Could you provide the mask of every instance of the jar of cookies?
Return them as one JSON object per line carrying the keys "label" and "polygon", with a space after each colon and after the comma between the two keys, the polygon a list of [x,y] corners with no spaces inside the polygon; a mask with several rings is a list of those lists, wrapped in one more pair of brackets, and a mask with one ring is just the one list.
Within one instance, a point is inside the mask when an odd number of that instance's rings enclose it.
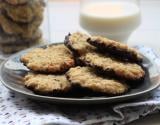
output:
{"label": "jar of cookies", "polygon": [[44,14],[46,6],[46,2],[43,0],[0,0],[0,51],[1,55],[5,55],[12,54],[18,51],[34,46],[44,43],[42,29],[41,23],[42,25],[44,18]]}

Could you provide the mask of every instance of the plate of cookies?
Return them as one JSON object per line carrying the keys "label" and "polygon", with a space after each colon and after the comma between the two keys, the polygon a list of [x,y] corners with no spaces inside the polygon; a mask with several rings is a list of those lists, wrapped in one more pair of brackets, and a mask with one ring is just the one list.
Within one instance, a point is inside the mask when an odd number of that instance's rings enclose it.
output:
{"label": "plate of cookies", "polygon": [[74,32],[76,33],[69,34],[65,37],[64,42],[37,47],[28,49],[15,54],[8,59],[1,65],[0,76],[2,82],[5,86],[11,90],[19,93],[28,97],[29,98],[44,101],[56,103],[73,104],[94,104],[107,103],[127,101],[133,99],[137,99],[141,97],[146,95],[156,89],[160,84],[160,75],[154,63],[145,56],[140,53],[134,48],[130,47],[125,44],[99,36],[91,36],[78,32]]}

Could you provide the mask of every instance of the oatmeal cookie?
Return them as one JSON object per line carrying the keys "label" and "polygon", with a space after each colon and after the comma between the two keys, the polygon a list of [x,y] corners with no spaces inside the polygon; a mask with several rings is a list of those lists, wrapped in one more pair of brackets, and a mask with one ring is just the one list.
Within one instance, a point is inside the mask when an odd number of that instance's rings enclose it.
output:
{"label": "oatmeal cookie", "polygon": [[17,36],[15,35],[9,35],[5,33],[4,32],[0,27],[0,44],[3,44],[8,43],[6,44],[14,42],[17,40]]}
{"label": "oatmeal cookie", "polygon": [[42,38],[42,32],[39,28],[34,34],[33,33],[31,38],[22,38],[21,36],[17,35],[11,35],[5,34],[3,30],[0,28],[0,44],[4,45],[9,44],[15,44],[19,45],[20,44],[31,43],[35,41],[37,41]]}
{"label": "oatmeal cookie", "polygon": [[89,41],[87,42],[94,46],[98,48],[99,48],[99,50],[110,53],[113,55],[115,55],[115,56],[125,60],[136,62],[142,62],[142,56],[133,48],[128,47],[126,44],[114,41],[107,38],[106,38],[99,36],[92,36],[94,37],[90,37],[87,41]]}
{"label": "oatmeal cookie", "polygon": [[5,0],[6,2],[12,5],[18,5],[25,4],[30,0]]}
{"label": "oatmeal cookie", "polygon": [[24,82],[26,87],[32,89],[34,92],[42,94],[53,94],[59,92],[67,92],[71,87],[71,85],[66,78],[65,75],[52,75],[40,74],[31,73],[27,74],[24,78]]}
{"label": "oatmeal cookie", "polygon": [[65,37],[65,45],[77,55],[82,55],[86,53],[87,52],[92,51],[90,50],[94,49],[94,47],[87,43],[87,39],[90,37],[85,34],[81,34],[83,33],[75,32],[77,33],[69,34],[69,35]]}
{"label": "oatmeal cookie", "polygon": [[127,85],[122,83],[119,81],[113,79],[105,78],[99,76],[93,71],[95,70],[89,67],[74,67],[76,68],[71,68],[66,74],[67,78],[71,83],[71,84],[75,85],[79,85],[81,87],[91,89],[92,91],[106,93],[106,94],[117,95],[125,93],[128,89],[128,87]]}
{"label": "oatmeal cookie", "polygon": [[34,0],[32,1],[34,2],[28,2],[30,3],[19,6],[15,6],[9,5],[6,3],[5,2],[1,3],[1,10],[3,10],[3,11],[6,15],[7,16],[11,19],[16,22],[24,23],[28,23],[32,22],[37,15],[41,15],[42,16],[44,10],[44,6],[42,5],[40,1]]}
{"label": "oatmeal cookie", "polygon": [[144,78],[145,74],[144,70],[139,65],[135,63],[133,63],[123,62],[115,59],[108,56],[108,57],[98,53],[92,52],[93,53],[88,53],[85,55],[80,57],[80,60],[87,65],[95,68],[99,70],[108,74],[111,74],[121,78],[123,78],[127,80],[140,80]]}
{"label": "oatmeal cookie", "polygon": [[21,57],[21,61],[30,69],[34,71],[37,71],[47,73],[58,73],[63,72],[67,70],[71,67],[73,67],[75,63],[72,54],[69,49],[62,44],[58,44],[60,45],[53,45],[48,47],[44,49],[45,48],[37,48],[32,50],[26,54]]}
{"label": "oatmeal cookie", "polygon": [[16,44],[15,43],[9,44],[0,44],[0,51],[1,51],[6,54],[10,54],[13,53],[26,49],[30,47],[36,46],[42,44],[43,44],[43,43],[42,39],[37,40],[39,39],[36,40],[38,41],[32,41],[34,42],[28,41],[30,42],[25,41],[25,43],[21,44],[22,42],[21,40],[20,43]]}
{"label": "oatmeal cookie", "polygon": [[41,16],[37,16],[31,23],[27,24],[19,24],[14,22],[6,17],[2,11],[0,13],[0,25],[5,33],[11,35],[19,35],[24,38],[31,38],[34,33],[38,28],[42,22],[43,18],[42,14]]}

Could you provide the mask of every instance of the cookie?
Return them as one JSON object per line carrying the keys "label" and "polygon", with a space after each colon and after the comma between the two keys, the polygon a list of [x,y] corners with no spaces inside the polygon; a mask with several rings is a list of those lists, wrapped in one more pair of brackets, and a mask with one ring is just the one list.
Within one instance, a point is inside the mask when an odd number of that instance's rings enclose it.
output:
{"label": "cookie", "polygon": [[12,5],[18,5],[25,4],[30,0],[5,0],[6,2]]}
{"label": "cookie", "polygon": [[21,57],[21,62],[22,62],[30,69],[37,72],[52,73],[57,73],[64,72],[75,65],[74,59],[72,55],[72,54],[69,49],[62,44],[58,44],[60,45],[53,45],[46,48],[37,48],[32,50]]}
{"label": "cookie", "polygon": [[17,6],[9,5],[6,3],[5,2],[1,3],[1,8],[7,16],[11,19],[16,22],[25,23],[29,23],[33,21],[36,16],[41,14],[42,15],[44,10],[44,6],[42,5],[40,1],[34,0],[32,1],[34,2],[29,1],[31,2],[28,2],[28,4],[20,5],[22,6]]}
{"label": "cookie", "polygon": [[108,56],[108,58],[105,54],[105,56],[101,54],[94,52],[90,53],[88,53],[85,55],[80,57],[80,60],[87,65],[95,68],[103,72],[104,73],[108,74],[112,75],[111,74],[120,78],[122,78],[128,80],[138,80],[136,81],[143,79],[145,75],[145,73],[141,66],[137,65],[139,64],[133,63],[123,62],[118,60],[114,58],[112,58]]}
{"label": "cookie", "polygon": [[0,51],[4,53],[5,54],[10,54],[23,50],[28,48],[29,47],[31,46],[22,45],[18,46],[4,46],[0,45]]}
{"label": "cookie", "polygon": [[1,51],[6,54],[10,54],[13,53],[26,49],[30,47],[36,46],[43,43],[41,39],[39,39],[39,40],[31,42],[30,41],[22,44],[17,44],[19,45],[15,44],[0,44],[0,51]]}
{"label": "cookie", "polygon": [[95,70],[89,67],[74,67],[76,68],[72,68],[66,73],[67,79],[72,83],[70,84],[77,85],[84,88],[91,89],[92,91],[106,93],[106,94],[117,95],[125,93],[128,90],[128,86],[119,81],[113,79],[105,78],[99,76],[93,71]]}
{"label": "cookie", "polygon": [[26,87],[31,89],[35,92],[41,94],[53,94],[59,92],[67,92],[71,87],[71,85],[66,78],[65,75],[52,75],[40,74],[31,73],[27,74],[24,78],[24,82]]}
{"label": "cookie", "polygon": [[4,7],[4,10],[6,11],[4,11],[8,17],[12,19],[12,20],[17,22],[28,23],[32,21],[33,21],[34,17],[34,14],[31,7],[28,5],[16,6],[18,7],[14,6],[8,6],[8,5]]}
{"label": "cookie", "polygon": [[42,38],[42,31],[39,29],[33,34],[31,38],[22,38],[21,36],[17,35],[9,35],[4,33],[0,27],[0,44],[2,45],[15,44],[19,45],[20,44],[30,43],[36,41],[37,41]]}
{"label": "cookie", "polygon": [[87,43],[87,39],[90,37],[88,36],[87,35],[82,33],[76,32],[77,33],[70,34],[65,37],[65,42],[64,42],[67,47],[75,53],[75,55],[82,55],[88,52],[89,52],[95,48],[96,47],[94,47]]}
{"label": "cookie", "polygon": [[89,41],[87,42],[94,46],[98,48],[100,50],[104,52],[107,52],[113,55],[115,55],[115,56],[124,60],[135,62],[142,62],[142,56],[133,48],[128,47],[127,45],[122,43],[111,40],[110,39],[99,36],[94,36],[90,37],[87,41]]}
{"label": "cookie", "polygon": [[11,43],[16,41],[18,36],[5,34],[1,28],[0,29],[0,44],[1,44],[5,43],[3,44],[7,43]]}
{"label": "cookie", "polygon": [[19,35],[24,38],[31,38],[34,33],[38,28],[42,22],[43,18],[43,16],[41,15],[36,17],[31,23],[27,24],[19,24],[14,22],[6,17],[2,11],[0,13],[0,25],[5,33],[11,35]]}

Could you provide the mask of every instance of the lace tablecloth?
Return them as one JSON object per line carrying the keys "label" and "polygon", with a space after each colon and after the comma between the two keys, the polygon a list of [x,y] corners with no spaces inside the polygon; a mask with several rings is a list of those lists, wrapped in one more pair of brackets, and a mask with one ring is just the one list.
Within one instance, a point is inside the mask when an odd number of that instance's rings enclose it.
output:
{"label": "lace tablecloth", "polygon": [[[160,109],[160,89],[158,89],[148,96],[147,98],[139,100],[132,102],[117,104],[111,106],[106,104],[100,105],[79,106],[73,105],[57,105],[38,102],[33,101],[21,96],[21,95],[11,92],[7,89],[0,83],[0,125],[94,125],[122,125],[130,122],[145,116],[149,114],[154,112],[158,112]],[[142,46],[138,46],[139,51],[143,53],[149,58],[154,61],[156,65],[160,67],[160,60],[158,56],[156,55],[152,49]]]}

